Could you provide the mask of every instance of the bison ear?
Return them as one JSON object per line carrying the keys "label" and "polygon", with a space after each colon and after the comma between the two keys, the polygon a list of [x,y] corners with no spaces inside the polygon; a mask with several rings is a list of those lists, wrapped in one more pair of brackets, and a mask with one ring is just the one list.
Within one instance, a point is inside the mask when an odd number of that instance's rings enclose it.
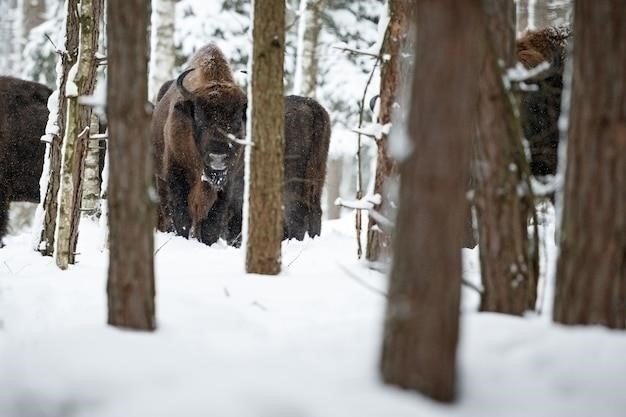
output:
{"label": "bison ear", "polygon": [[194,115],[194,107],[192,101],[188,100],[183,100],[175,103],[174,108],[177,112],[186,116],[192,119],[193,119]]}

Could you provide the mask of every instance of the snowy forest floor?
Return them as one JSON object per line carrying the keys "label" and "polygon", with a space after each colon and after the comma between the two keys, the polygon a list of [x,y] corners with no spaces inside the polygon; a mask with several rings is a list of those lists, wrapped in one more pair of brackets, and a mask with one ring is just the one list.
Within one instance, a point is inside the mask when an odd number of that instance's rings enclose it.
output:
{"label": "snowy forest floor", "polygon": [[[464,288],[459,356],[459,402],[452,406],[438,405],[418,395],[382,385],[377,372],[385,303],[386,278],[356,259],[352,216],[324,224],[322,238],[284,244],[284,273],[276,278],[243,274],[243,250],[218,245],[211,247],[158,232],[156,248],[164,244],[156,256],[158,330],[152,334],[121,330],[106,325],[106,276],[107,254],[101,250],[99,229],[87,220],[81,226],[79,263],[66,272],[59,271],[51,260],[32,251],[30,234],[25,232],[6,238],[7,247],[0,250],[0,417],[128,416],[349,417],[537,416],[624,416],[626,411],[626,334],[597,327],[568,328],[551,324],[547,313],[520,318],[476,312],[477,296]],[[478,280],[476,251],[464,250],[466,279]],[[549,216],[545,235],[553,234],[553,222]]]}

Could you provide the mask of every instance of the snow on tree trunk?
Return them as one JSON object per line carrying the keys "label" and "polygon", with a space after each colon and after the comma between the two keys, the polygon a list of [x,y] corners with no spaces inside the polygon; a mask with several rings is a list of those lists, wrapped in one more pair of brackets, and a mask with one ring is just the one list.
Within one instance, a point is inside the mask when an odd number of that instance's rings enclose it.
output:
{"label": "snow on tree trunk", "polygon": [[462,235],[466,178],[465,166],[469,163],[473,126],[478,90],[477,82],[481,63],[482,38],[478,29],[483,25],[480,0],[437,0],[417,0],[415,9],[417,37],[411,108],[408,126],[410,148],[416,150],[404,156],[399,165],[401,178],[400,196],[386,314],[381,365],[384,382],[418,391],[438,401],[452,401],[455,397],[455,376],[462,264],[459,240]]}
{"label": "snow on tree trunk", "polygon": [[293,94],[311,97],[315,97],[316,93],[318,69],[318,41],[322,23],[321,16],[325,0],[300,0],[300,6],[298,28],[298,39]]}
{"label": "snow on tree trunk", "polygon": [[246,272],[273,275],[280,273],[281,267],[281,243],[283,236],[283,214],[282,201],[283,179],[284,127],[283,73],[284,69],[285,27],[285,7],[284,0],[253,0],[252,25],[252,39],[253,45],[249,65],[250,82],[248,86],[248,124],[247,129],[249,140],[255,145],[246,147],[246,170],[247,174],[244,200],[247,204],[244,213],[244,235],[246,251]]}
{"label": "snow on tree trunk", "polygon": [[626,328],[626,74],[624,70],[626,66],[626,8],[621,0],[592,1],[588,0],[575,0],[574,5],[574,52],[573,56],[571,108],[567,133],[567,155],[560,249],[557,265],[554,311],[554,321],[566,324],[598,324],[613,328]]}
{"label": "snow on tree trunk", "polygon": [[[403,61],[413,57],[409,54],[403,54],[403,47],[409,35],[409,20],[414,1],[410,0],[389,0],[389,19],[381,46],[382,61],[380,91],[380,102],[378,120],[382,126],[387,126],[392,123],[392,116],[397,105],[397,91],[399,86],[407,83],[402,83],[400,69]],[[382,196],[381,204],[375,205],[374,210],[386,217],[390,217],[392,207],[396,203],[392,194],[392,183],[397,183],[397,166],[390,156],[388,149],[388,134],[384,132],[378,142],[376,169],[373,192]],[[389,259],[391,247],[391,236],[389,232],[382,229],[376,220],[376,216],[370,214],[368,224],[366,258],[370,261],[383,261]]]}
{"label": "snow on tree trunk", "polygon": [[62,269],[75,262],[75,252],[77,243],[81,209],[82,181],[86,144],[89,140],[89,129],[91,122],[91,108],[86,106],[80,106],[78,102],[78,96],[88,96],[93,93],[95,82],[97,41],[99,37],[99,18],[102,8],[103,0],[81,0],[79,7],[79,33],[78,56],[77,61],[70,71],[66,88],[66,95],[68,102],[67,108],[66,129],[63,141],[61,171],[61,179],[58,198],[58,211],[55,236],[55,255],[57,265]]}
{"label": "snow on tree trunk", "polygon": [[100,203],[100,177],[99,172],[100,150],[100,139],[98,139],[99,129],[99,122],[96,115],[92,113],[89,132],[89,139],[86,146],[86,154],[84,162],[83,183],[81,210],[85,215],[91,216],[95,216],[99,215]]}
{"label": "snow on tree trunk", "polygon": [[154,175],[150,135],[149,115],[146,106],[148,90],[146,33],[149,18],[147,10],[148,0],[109,0],[107,7],[108,59],[107,100],[107,118],[109,126],[108,152],[110,168],[108,195],[110,234],[110,248],[107,290],[108,302],[108,321],[110,325],[141,330],[153,330],[156,326],[155,312],[154,249],[155,204],[156,196],[153,186]]}
{"label": "snow on tree trunk", "polygon": [[175,0],[152,0],[151,27],[151,43],[149,73],[149,98],[155,101],[156,94],[163,83],[171,79],[175,65],[174,25],[175,11]]}
{"label": "snow on tree trunk", "polygon": [[65,97],[66,85],[69,71],[76,61],[79,41],[78,0],[65,0],[65,14],[64,29],[65,33],[63,49],[57,68],[57,74],[56,91],[53,95],[57,103],[49,102],[50,115],[46,130],[47,144],[45,168],[40,182],[41,192],[45,192],[45,197],[41,198],[37,213],[41,221],[35,224],[34,234],[38,235],[36,249],[46,256],[52,256],[54,248],[58,202],[57,200],[60,181],[61,161],[61,148],[65,127],[67,103]]}
{"label": "snow on tree trunk", "polygon": [[538,274],[538,245],[536,236],[528,236],[528,220],[535,217],[534,202],[530,186],[530,169],[524,153],[522,137],[514,101],[502,82],[504,69],[499,63],[509,67],[515,64],[515,28],[514,7],[512,3],[498,0],[485,0],[485,6],[488,30],[486,34],[489,44],[479,82],[480,92],[476,147],[477,152],[475,165],[476,195],[474,203],[477,209],[481,271],[484,290],[481,299],[481,310],[520,315],[535,308]]}

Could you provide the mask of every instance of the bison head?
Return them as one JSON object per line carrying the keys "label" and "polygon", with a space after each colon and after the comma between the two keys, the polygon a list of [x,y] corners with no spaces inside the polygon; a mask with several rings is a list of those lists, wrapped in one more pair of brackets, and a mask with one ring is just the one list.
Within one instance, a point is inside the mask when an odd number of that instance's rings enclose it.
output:
{"label": "bison head", "polygon": [[181,111],[190,119],[195,143],[203,165],[203,174],[202,179],[210,184],[213,188],[222,189],[226,182],[228,173],[232,170],[239,160],[242,153],[242,145],[238,144],[236,139],[245,137],[246,111],[246,96],[236,85],[217,82],[212,82],[190,91],[183,84],[185,78],[194,68],[186,70],[176,79],[176,87],[184,99],[176,104],[177,109]]}

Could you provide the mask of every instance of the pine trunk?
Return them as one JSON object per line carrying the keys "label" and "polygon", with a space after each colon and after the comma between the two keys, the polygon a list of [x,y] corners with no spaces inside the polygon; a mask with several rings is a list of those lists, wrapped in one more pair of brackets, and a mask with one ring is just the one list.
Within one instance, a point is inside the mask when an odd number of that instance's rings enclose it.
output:
{"label": "pine trunk", "polygon": [[69,70],[76,63],[78,51],[79,37],[78,0],[66,0],[65,29],[65,39],[64,52],[60,57],[60,61],[57,67],[56,97],[58,101],[58,112],[49,114],[51,119],[48,124],[55,126],[54,133],[50,133],[46,154],[47,161],[46,163],[47,171],[42,174],[43,180],[40,185],[41,191],[46,190],[38,208],[43,223],[35,226],[39,228],[37,249],[45,256],[52,256],[55,248],[55,236],[58,207],[58,193],[60,185],[61,171],[61,146],[65,135],[67,104],[65,93]]}
{"label": "pine trunk", "polygon": [[80,219],[82,195],[82,182],[86,144],[89,140],[89,130],[91,122],[91,107],[78,105],[78,96],[92,95],[95,84],[96,64],[95,56],[99,31],[98,23],[102,7],[103,0],[81,0],[79,7],[79,34],[78,57],[69,86],[66,90],[66,96],[68,100],[66,127],[62,151],[61,178],[58,201],[58,214],[56,223],[55,250],[56,263],[62,270],[75,262],[75,254],[78,236],[78,228]]}
{"label": "pine trunk", "polygon": [[109,156],[110,170],[108,196],[110,235],[110,254],[107,291],[108,297],[108,324],[140,330],[151,330],[155,328],[155,290],[153,253],[154,249],[153,232],[155,224],[155,205],[152,199],[153,166],[149,128],[149,115],[146,110],[147,90],[147,44],[146,39],[148,19],[147,0],[109,0],[107,7],[108,60],[107,105],[107,117],[109,124]]}
{"label": "pine trunk", "polygon": [[415,62],[409,125],[409,139],[412,151],[399,165],[401,179],[399,204],[383,344],[381,368],[384,381],[405,388],[419,391],[439,401],[452,401],[455,396],[455,374],[459,319],[459,307],[462,270],[459,241],[463,233],[466,169],[469,159],[473,129],[467,129],[474,124],[478,87],[476,82],[482,60],[480,28],[483,23],[479,0],[441,0],[437,1],[417,0]]}
{"label": "pine trunk", "polygon": [[246,272],[273,275],[280,273],[281,267],[281,243],[283,235],[283,221],[282,198],[284,140],[284,114],[283,81],[285,34],[285,8],[283,0],[253,0],[253,48],[250,66],[251,80],[249,86],[248,132],[254,145],[246,148],[246,156],[249,179],[246,185],[249,201],[247,213],[248,218],[246,264]]}
{"label": "pine trunk", "polygon": [[503,63],[505,68],[514,65],[515,58],[514,6],[512,2],[503,2],[499,0],[488,0],[483,2],[486,10],[488,47],[479,82],[479,114],[477,131],[476,191],[475,205],[478,217],[478,224],[481,272],[484,291],[481,298],[480,310],[520,315],[535,308],[538,270],[537,240],[528,234],[528,220],[534,216],[534,204],[530,188],[529,167],[524,154],[521,131],[516,116],[515,103],[502,81],[504,68],[498,63]]}
{"label": "pine trunk", "polygon": [[[409,34],[409,19],[415,0],[389,0],[389,22],[385,34],[381,50],[383,56],[381,74],[379,123],[384,126],[391,123],[395,104],[397,100],[398,87],[402,84],[400,69],[406,59],[403,54],[403,46]],[[385,217],[390,217],[390,207],[394,202],[389,188],[391,180],[397,182],[397,168],[388,151],[388,135],[384,132],[382,136],[377,142],[377,157],[374,187],[374,193],[381,195],[381,203],[373,208]],[[366,257],[369,261],[381,261],[389,259],[391,247],[391,236],[380,227],[375,218],[370,215],[368,222]]]}
{"label": "pine trunk", "polygon": [[174,29],[175,7],[175,0],[152,0],[151,27],[151,45],[149,69],[149,97],[156,103],[156,95],[163,83],[171,79],[174,71],[175,63]]}
{"label": "pine trunk", "polygon": [[626,328],[626,71],[626,8],[621,0],[592,1],[588,0],[576,0],[574,6],[574,45],[570,123],[568,135],[564,198],[560,252],[557,264],[554,319],[565,324],[598,324],[614,328]]}

